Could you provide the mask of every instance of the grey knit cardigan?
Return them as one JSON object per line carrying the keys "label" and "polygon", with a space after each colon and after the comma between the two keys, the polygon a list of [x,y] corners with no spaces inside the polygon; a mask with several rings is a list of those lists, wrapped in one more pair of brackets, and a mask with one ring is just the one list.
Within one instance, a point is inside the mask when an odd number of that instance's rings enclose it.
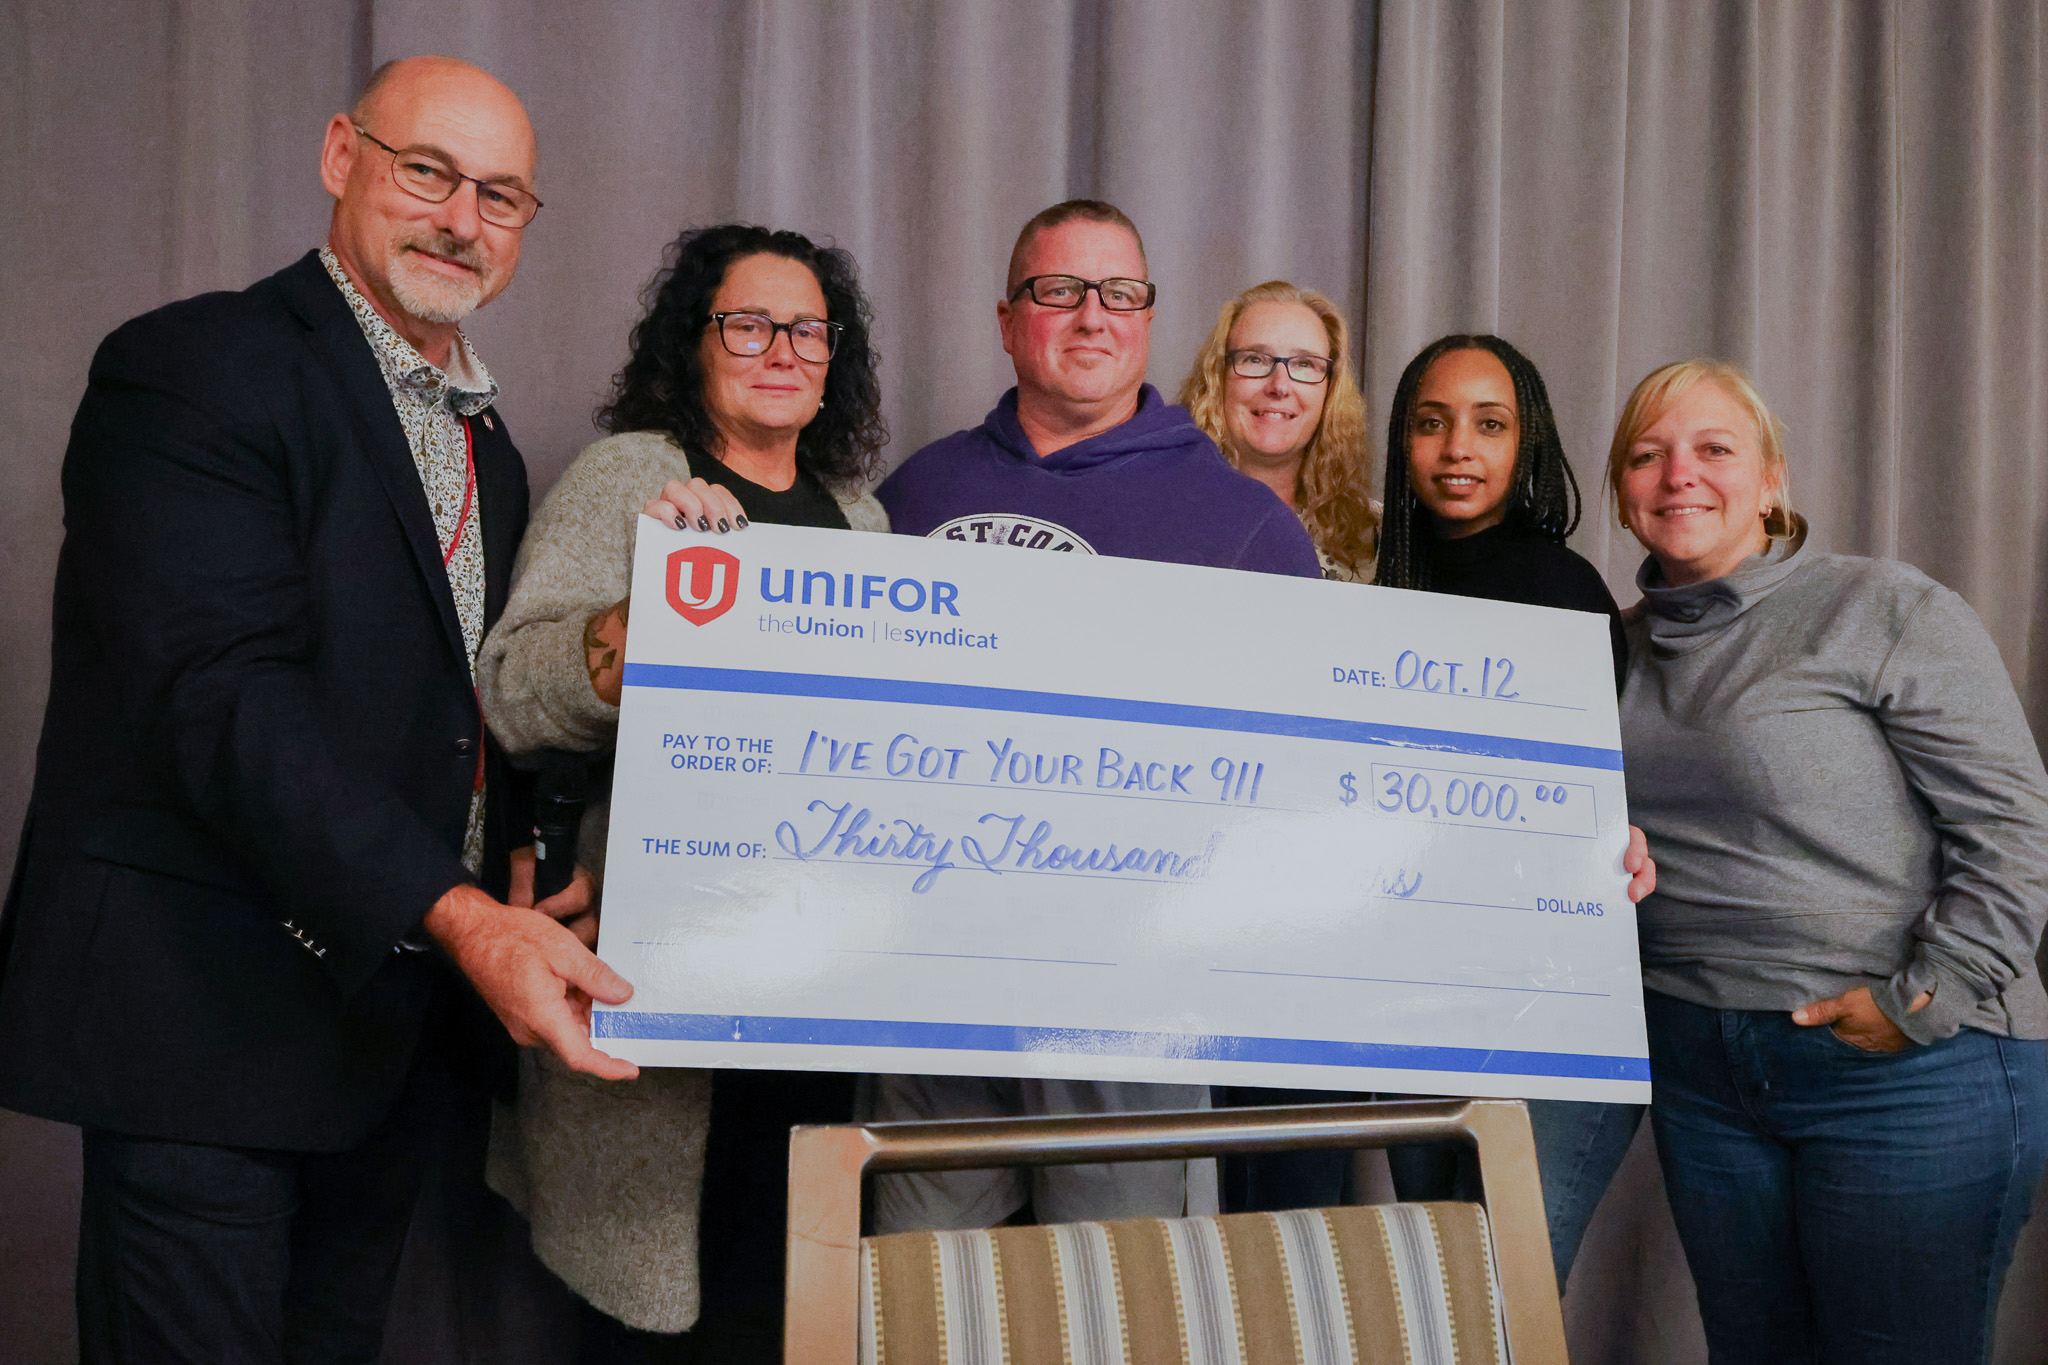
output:
{"label": "grey knit cardigan", "polygon": [[[698,1318],[697,1215],[709,1113],[709,1073],[689,1068],[650,1069],[634,1082],[607,1082],[570,1072],[540,1049],[522,1056],[519,1101],[495,1115],[488,1172],[489,1183],[529,1219],[536,1255],[579,1294],[606,1313],[644,1331],[680,1332]],[[515,757],[548,748],[598,753],[612,746],[620,713],[591,690],[582,640],[587,621],[629,593],[634,536],[641,507],[669,481],[693,477],[685,453],[661,432],[629,432],[602,439],[578,454],[534,515],[517,559],[507,607],[482,647],[478,664],[479,696],[493,732]],[[609,804],[593,801],[580,832],[578,858],[602,881]],[[887,515],[870,492],[834,492],[854,530],[888,532]]]}

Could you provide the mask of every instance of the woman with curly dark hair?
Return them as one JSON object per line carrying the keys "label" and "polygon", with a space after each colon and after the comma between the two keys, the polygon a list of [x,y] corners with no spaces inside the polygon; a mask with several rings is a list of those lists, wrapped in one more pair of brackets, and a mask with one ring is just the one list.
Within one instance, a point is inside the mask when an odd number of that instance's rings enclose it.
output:
{"label": "woman with curly dark hair", "polygon": [[[792,478],[828,490],[861,487],[880,475],[880,453],[887,440],[871,338],[872,310],[859,285],[855,263],[844,249],[818,247],[800,233],[731,224],[687,230],[670,246],[671,264],[652,282],[652,306],[630,335],[630,358],[614,380],[614,396],[596,414],[599,426],[610,433],[661,432],[677,448],[753,478],[754,486],[787,492]],[[756,310],[777,286],[788,291],[794,311],[785,323]],[[798,386],[812,406],[805,408],[780,385],[783,378],[810,381]]]}
{"label": "woman with curly dark hair", "polygon": [[[479,658],[480,696],[493,729],[514,756],[551,749],[607,755],[616,737],[635,528],[641,512],[704,534],[729,534],[756,522],[887,532],[887,515],[868,491],[884,442],[870,315],[851,256],[791,232],[732,224],[685,230],[672,245],[597,424],[611,433],[579,454],[532,518],[507,606]],[[494,1130],[491,1182],[531,1219],[536,1254],[588,1303],[580,1361],[779,1360],[789,1127],[850,1118],[854,1078],[817,1072],[648,1070],[636,1082],[591,1084],[531,1050],[523,1058],[517,1115]],[[590,802],[577,857],[602,879],[608,804]],[[573,926],[594,941],[594,917]]]}

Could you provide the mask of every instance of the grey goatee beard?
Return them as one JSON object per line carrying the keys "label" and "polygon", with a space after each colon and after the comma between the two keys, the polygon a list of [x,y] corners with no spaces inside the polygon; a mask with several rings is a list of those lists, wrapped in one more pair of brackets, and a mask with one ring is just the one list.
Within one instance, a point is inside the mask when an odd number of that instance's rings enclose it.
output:
{"label": "grey goatee beard", "polygon": [[[485,297],[490,272],[488,263],[473,245],[465,245],[440,232],[401,234],[394,239],[390,284],[395,300],[409,314],[428,323],[455,324],[477,309]],[[414,251],[425,250],[463,263],[476,273],[465,279],[452,280],[412,258]]]}

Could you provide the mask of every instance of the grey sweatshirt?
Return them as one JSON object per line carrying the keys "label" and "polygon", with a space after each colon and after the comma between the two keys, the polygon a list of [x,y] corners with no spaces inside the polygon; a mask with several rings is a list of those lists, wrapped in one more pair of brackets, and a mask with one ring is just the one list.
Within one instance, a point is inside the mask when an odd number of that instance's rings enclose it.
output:
{"label": "grey sweatshirt", "polygon": [[[1638,907],[1645,986],[1709,1008],[1788,1010],[1867,985],[1880,1008],[1914,1041],[1927,1044],[1969,1027],[2016,1038],[2048,1038],[2048,1004],[2033,959],[2048,912],[2048,777],[1997,650],[1968,604],[1918,571],[1897,562],[1818,553],[1799,541],[1749,559],[1732,576],[1682,588],[1665,587],[1653,559],[1638,574],[1646,599],[1627,614],[1631,662],[1620,709],[1631,819],[1644,829],[1659,871],[1657,891]],[[1917,1014],[1906,1008],[1922,990],[1934,998]]]}

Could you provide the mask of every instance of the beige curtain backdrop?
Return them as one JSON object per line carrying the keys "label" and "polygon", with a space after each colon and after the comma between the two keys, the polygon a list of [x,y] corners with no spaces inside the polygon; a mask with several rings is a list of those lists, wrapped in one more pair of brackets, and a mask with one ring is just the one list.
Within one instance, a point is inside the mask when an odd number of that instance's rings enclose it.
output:
{"label": "beige curtain backdrop", "polygon": [[[2048,425],[2048,28],[2039,0],[1904,0],[1897,5],[1717,0],[1235,0],[610,0],[602,6],[515,0],[97,0],[8,0],[0,25],[0,626],[16,644],[0,677],[0,856],[12,857],[46,685],[49,580],[60,533],[57,464],[94,344],[125,317],[201,289],[241,287],[320,241],[328,209],[314,170],[318,136],[378,60],[447,51],[492,68],[527,99],[542,142],[544,212],[530,231],[518,283],[473,325],[539,492],[594,433],[589,424],[664,245],[684,224],[742,217],[832,238],[858,255],[877,309],[893,458],[980,417],[1010,380],[992,314],[1014,230],[1035,209],[1076,193],[1112,198],[1142,227],[1161,294],[1151,378],[1171,393],[1223,300],[1246,284],[1285,275],[1337,298],[1365,338],[1367,394],[1379,414],[1408,355],[1449,329],[1495,329],[1528,351],[1546,374],[1590,510],[1577,542],[1629,602],[1636,553],[1597,491],[1608,426],[1627,387],[1656,362],[1706,352],[1746,363],[1792,428],[1795,494],[1826,547],[1907,558],[1963,593],[1987,619],[2038,725],[2048,718],[2048,636],[2034,627],[2048,582],[2043,435]],[[1578,1361],[1703,1361],[1695,1309],[1645,1137],[1598,1217],[1566,1305]],[[75,1135],[54,1125],[0,1116],[0,1360],[70,1359],[69,1278],[77,1179]],[[451,1359],[450,1268],[428,1229],[415,1241],[387,1358]],[[2034,1229],[2006,1294],[2000,1362],[2048,1358],[2048,1238]],[[506,1359],[545,1359],[561,1337],[520,1281],[504,1288]]]}

